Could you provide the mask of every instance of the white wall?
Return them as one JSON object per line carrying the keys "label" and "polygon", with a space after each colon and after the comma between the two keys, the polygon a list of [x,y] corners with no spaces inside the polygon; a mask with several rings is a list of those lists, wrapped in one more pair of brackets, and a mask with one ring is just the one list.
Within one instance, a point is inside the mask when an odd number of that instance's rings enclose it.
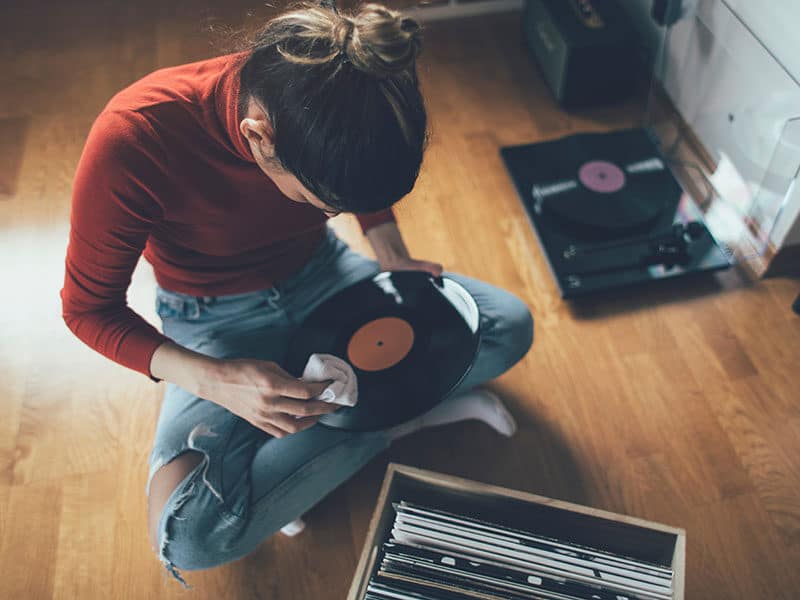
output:
{"label": "white wall", "polygon": [[[776,56],[796,79],[800,81],[800,37],[797,32],[800,25],[800,1],[796,0],[730,0],[732,6],[754,32]],[[800,244],[800,181],[797,180],[773,232],[773,241],[777,246]]]}
{"label": "white wall", "polygon": [[800,79],[800,44],[797,30],[800,25],[800,3],[796,0],[728,0],[729,5],[738,13],[752,30],[779,59],[796,79]]}
{"label": "white wall", "polygon": [[[774,152],[779,140],[780,126],[791,116],[800,116],[800,87],[791,79],[800,80],[800,35],[794,30],[800,27],[800,0],[727,0],[727,5],[720,0],[684,0],[684,11],[691,13],[695,8],[701,16],[700,20],[684,19],[673,27],[664,85],[681,114],[693,128],[709,151],[718,159],[724,154],[730,158],[750,186],[754,199],[750,208],[755,216],[764,215],[766,230],[772,229],[771,242],[778,246],[800,243],[800,181],[787,200],[775,225],[771,227],[771,217],[784,195],[772,190],[784,190],[800,163],[800,122],[791,124],[791,131],[785,131],[776,156]],[[650,18],[652,0],[620,0],[640,32],[643,44],[654,54],[663,36],[662,31]],[[769,52],[757,43],[753,35],[757,36]],[[777,65],[782,62],[788,74]],[[763,186],[765,173],[770,179]],[[735,18],[737,13],[745,25]],[[768,56],[770,51],[778,62]]]}

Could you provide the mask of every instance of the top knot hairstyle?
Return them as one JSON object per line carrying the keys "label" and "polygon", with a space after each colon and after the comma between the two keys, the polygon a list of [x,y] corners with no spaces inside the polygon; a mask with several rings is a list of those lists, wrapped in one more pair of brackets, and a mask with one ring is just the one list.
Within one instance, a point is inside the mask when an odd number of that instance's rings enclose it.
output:
{"label": "top knot hairstyle", "polygon": [[411,191],[418,176],[427,139],[427,119],[416,70],[416,60],[421,48],[421,31],[417,21],[378,4],[365,4],[353,13],[341,14],[331,5],[303,3],[271,19],[257,35],[249,48],[251,53],[240,71],[240,104],[243,109],[251,97],[267,111],[273,128],[276,159],[284,169],[296,176],[304,186],[326,204],[341,211],[358,213],[373,212],[389,207]]}

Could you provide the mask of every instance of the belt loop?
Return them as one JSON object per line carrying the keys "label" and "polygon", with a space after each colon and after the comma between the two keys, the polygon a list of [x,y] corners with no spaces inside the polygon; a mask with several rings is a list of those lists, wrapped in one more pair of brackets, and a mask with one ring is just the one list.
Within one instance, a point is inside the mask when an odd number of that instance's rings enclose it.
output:
{"label": "belt loop", "polygon": [[270,306],[271,308],[276,309],[278,308],[278,301],[282,295],[276,286],[272,286],[274,287],[267,288],[262,292],[266,301]]}
{"label": "belt loop", "polygon": [[199,318],[200,314],[200,299],[196,297],[188,298],[184,299],[183,312],[184,318],[193,319]]}

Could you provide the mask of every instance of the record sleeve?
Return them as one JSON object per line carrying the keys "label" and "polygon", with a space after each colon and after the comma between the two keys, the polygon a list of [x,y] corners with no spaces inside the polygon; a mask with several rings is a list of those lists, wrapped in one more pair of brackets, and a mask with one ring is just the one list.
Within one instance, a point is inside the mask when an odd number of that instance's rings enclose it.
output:
{"label": "record sleeve", "polygon": [[672,570],[661,565],[627,557],[577,544],[570,543],[520,530],[482,521],[469,516],[457,515],[442,510],[423,507],[406,501],[393,504],[398,517],[415,515],[443,523],[449,523],[461,530],[473,529],[487,535],[515,539],[522,543],[536,544],[543,549],[549,548],[555,552],[589,561],[595,561],[622,569],[629,569],[656,577],[672,580]]}
{"label": "record sleeve", "polygon": [[409,526],[396,526],[392,531],[393,538],[399,542],[415,545],[427,546],[465,553],[481,558],[505,562],[556,576],[567,577],[585,583],[635,594],[647,598],[668,600],[672,595],[672,588],[631,579],[603,571],[537,555],[524,550],[499,547],[491,543],[485,543],[461,536],[442,534],[432,534],[425,529]]}
{"label": "record sleeve", "polygon": [[[383,548],[384,556],[391,558],[395,556],[416,560],[431,567],[440,565],[471,575],[488,577],[526,587],[530,590],[558,594],[565,597],[588,598],[595,600],[619,600],[619,594],[603,588],[573,581],[560,577],[551,576],[533,569],[523,569],[484,559],[479,560],[460,553],[438,551],[433,549],[418,547],[391,542],[386,542]],[[640,600],[636,596],[630,595],[628,600]]]}

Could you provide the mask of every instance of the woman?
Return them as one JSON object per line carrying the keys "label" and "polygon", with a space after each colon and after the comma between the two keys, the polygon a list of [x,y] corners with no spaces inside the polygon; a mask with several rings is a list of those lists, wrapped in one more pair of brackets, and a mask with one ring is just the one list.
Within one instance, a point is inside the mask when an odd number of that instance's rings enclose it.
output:
{"label": "woman", "polygon": [[[156,71],[115,95],[93,124],[76,173],[63,299],[65,322],[79,338],[114,361],[168,384],[156,431],[147,488],[151,542],[168,570],[183,582],[177,569],[204,569],[249,554],[262,540],[296,519],[398,437],[423,427],[472,418],[484,420],[505,436],[514,433],[514,421],[497,398],[485,391],[466,391],[504,372],[527,352],[532,340],[532,319],[524,304],[508,293],[473,279],[452,275],[472,293],[480,305],[482,342],[475,366],[459,391],[424,416],[386,431],[351,433],[313,425],[336,406],[315,399],[326,385],[294,379],[280,367],[292,332],[318,304],[343,288],[380,270],[420,269],[440,274],[441,265],[410,258],[389,208],[411,190],[418,175],[426,139],[426,115],[415,71],[421,35],[416,21],[373,3],[348,16],[320,6],[303,5],[270,20],[247,51]],[[134,267],[142,254],[154,266],[162,334],[127,307],[126,293]],[[377,263],[353,252],[326,225],[327,218],[342,212],[356,213],[377,257]]]}

